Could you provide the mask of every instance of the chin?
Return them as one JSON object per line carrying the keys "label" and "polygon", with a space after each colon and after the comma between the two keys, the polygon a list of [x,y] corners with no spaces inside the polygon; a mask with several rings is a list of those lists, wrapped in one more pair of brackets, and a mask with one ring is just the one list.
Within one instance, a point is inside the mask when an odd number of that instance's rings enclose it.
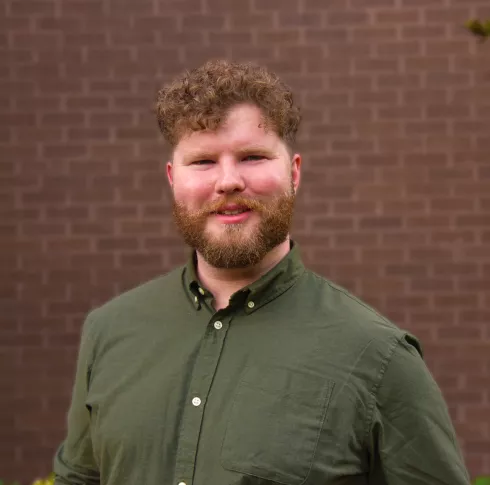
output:
{"label": "chin", "polygon": [[218,228],[214,227],[207,232],[206,236],[209,241],[213,243],[226,244],[241,243],[245,243],[253,238],[255,232],[246,227],[248,223],[241,223],[239,224],[220,225]]}

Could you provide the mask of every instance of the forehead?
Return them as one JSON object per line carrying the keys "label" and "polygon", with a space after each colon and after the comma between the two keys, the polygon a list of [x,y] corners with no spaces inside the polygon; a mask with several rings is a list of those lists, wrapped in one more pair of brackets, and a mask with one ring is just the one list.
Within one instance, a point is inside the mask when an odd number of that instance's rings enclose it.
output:
{"label": "forehead", "polygon": [[175,147],[174,154],[177,157],[186,157],[193,153],[198,154],[201,152],[206,153],[214,153],[233,152],[239,150],[245,150],[249,147],[254,146],[261,146],[272,151],[276,151],[281,149],[282,142],[273,129],[266,129],[263,116],[261,111],[258,107],[251,105],[239,105],[230,109],[225,120],[217,130],[212,132],[202,131],[198,132],[194,132],[182,138]]}

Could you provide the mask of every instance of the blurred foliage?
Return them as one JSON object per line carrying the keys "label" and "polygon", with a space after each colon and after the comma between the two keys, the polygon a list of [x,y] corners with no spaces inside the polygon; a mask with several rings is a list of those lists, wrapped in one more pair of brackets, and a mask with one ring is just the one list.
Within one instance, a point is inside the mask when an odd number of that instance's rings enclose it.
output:
{"label": "blurred foliage", "polygon": [[473,485],[490,485],[490,476],[484,476],[486,477],[482,477],[476,478],[474,482],[473,481]]}
{"label": "blurred foliage", "polygon": [[[34,485],[54,485],[55,474],[50,474],[47,478],[41,479],[37,479],[31,484]],[[0,481],[0,485],[8,485],[8,484],[1,480]],[[18,481],[13,483],[9,485],[19,485]]]}
{"label": "blurred foliage", "polygon": [[465,23],[465,27],[474,35],[479,38],[482,42],[490,38],[490,19],[482,21],[475,19],[470,19]]}

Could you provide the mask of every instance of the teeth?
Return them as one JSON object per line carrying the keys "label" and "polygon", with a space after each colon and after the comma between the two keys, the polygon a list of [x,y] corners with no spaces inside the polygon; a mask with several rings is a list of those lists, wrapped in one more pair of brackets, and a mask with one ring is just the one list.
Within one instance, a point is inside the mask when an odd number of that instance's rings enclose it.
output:
{"label": "teeth", "polygon": [[235,210],[233,211],[221,211],[220,214],[229,215],[235,215],[239,214],[243,212],[245,212],[245,210]]}

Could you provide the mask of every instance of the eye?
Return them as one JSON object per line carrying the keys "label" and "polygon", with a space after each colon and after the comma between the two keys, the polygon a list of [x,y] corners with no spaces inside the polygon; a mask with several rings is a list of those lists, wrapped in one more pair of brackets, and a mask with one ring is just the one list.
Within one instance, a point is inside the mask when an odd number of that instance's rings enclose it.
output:
{"label": "eye", "polygon": [[247,161],[253,161],[262,160],[266,158],[265,156],[261,155],[248,155],[242,160]]}
{"label": "eye", "polygon": [[191,164],[194,165],[204,165],[216,163],[212,160],[208,159],[203,159],[201,160],[197,160],[192,162]]}

